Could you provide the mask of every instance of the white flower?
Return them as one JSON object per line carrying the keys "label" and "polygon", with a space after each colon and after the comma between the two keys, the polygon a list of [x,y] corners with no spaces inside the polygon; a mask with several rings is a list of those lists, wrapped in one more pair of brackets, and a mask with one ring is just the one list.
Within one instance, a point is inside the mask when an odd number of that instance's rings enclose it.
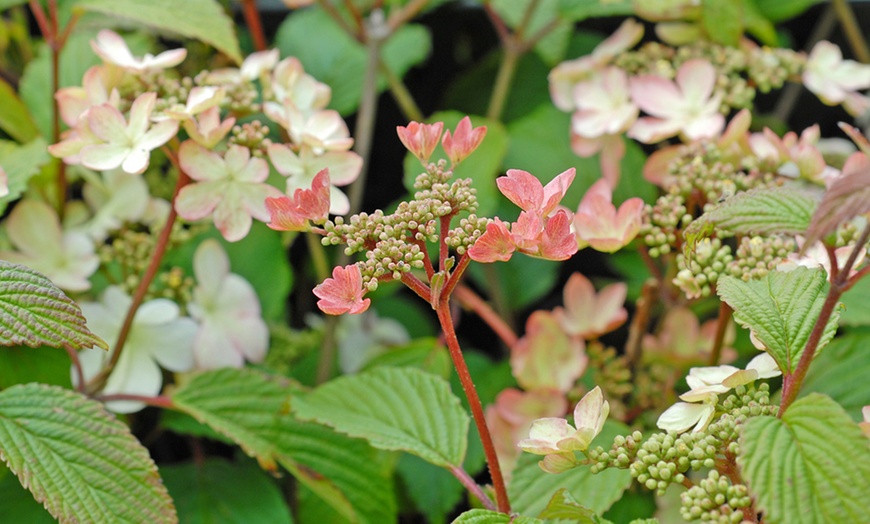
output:
{"label": "white flower", "polygon": [[44,274],[62,289],[69,291],[83,291],[90,288],[89,278],[99,266],[99,258],[94,252],[93,242],[83,233],[71,231],[63,232],[56,212],[47,204],[36,200],[24,199],[16,205],[6,222],[6,228],[10,241],[19,250],[0,252],[0,258],[29,267]]}
{"label": "white flower", "polygon": [[211,84],[238,84],[246,81],[250,82],[259,78],[263,72],[274,68],[279,58],[279,49],[272,49],[253,53],[246,57],[240,68],[226,68],[214,70],[208,73],[205,77],[205,82]]}
{"label": "white flower", "polygon": [[87,222],[80,227],[94,239],[101,241],[105,239],[111,231],[117,230],[126,222],[135,222],[141,219],[148,208],[150,197],[146,181],[140,176],[126,173],[121,170],[116,169],[103,172],[100,180],[92,175],[87,177],[87,182],[83,190],[85,200],[94,212],[94,216]]}
{"label": "white flower", "polygon": [[242,367],[245,361],[261,362],[266,355],[269,337],[268,327],[262,318],[259,300],[252,286],[243,277],[229,272],[229,259],[217,240],[209,239],[202,242],[195,253],[193,262],[197,285],[193,292],[192,300],[188,305],[191,316],[200,323],[193,345],[194,360],[196,369],[211,369],[223,367]]}
{"label": "white flower", "polygon": [[157,55],[146,54],[141,58],[134,57],[126,43],[117,33],[109,30],[103,30],[98,33],[96,40],[90,42],[93,50],[104,62],[115,65],[134,72],[142,72],[163,69],[176,66],[185,59],[187,52],[184,48],[166,51]]}
{"label": "white flower", "polygon": [[348,151],[354,143],[346,124],[337,111],[331,110],[321,110],[307,115],[292,102],[288,100],[282,106],[272,102],[265,104],[264,111],[266,115],[286,129],[292,142],[299,146],[305,145],[310,147],[318,156],[326,151]]}
{"label": "white flower", "polygon": [[559,454],[576,450],[581,451],[587,450],[591,442],[600,432],[609,413],[609,403],[603,400],[601,389],[597,386],[579,401],[574,410],[574,426],[570,425],[564,418],[550,417],[536,420],[532,423],[528,439],[521,440],[517,445],[525,452],[542,455]]}
{"label": "white flower", "polygon": [[[162,386],[162,373],[158,364],[169,371],[181,372],[190,370],[193,364],[192,345],[197,325],[192,319],[180,316],[179,306],[168,299],[155,299],[141,305],[135,315],[131,329],[119,359],[109,377],[102,392],[104,395],[123,394],[155,396],[160,393]],[[110,351],[94,348],[82,350],[79,354],[85,381],[90,380],[100,372],[109,359],[118,336],[124,319],[132,301],[120,288],[112,286],[106,289],[100,303],[82,303],[81,308],[90,329],[110,344]],[[144,408],[144,402],[123,400],[106,402],[107,408],[118,413],[131,413]],[[77,384],[77,375],[72,373],[73,382]]]}
{"label": "white flower", "polygon": [[824,102],[829,105],[836,105],[845,101],[858,90],[870,87],[870,66],[862,64],[852,60],[844,60],[839,47],[827,41],[820,41],[815,45],[808,58],[802,78],[804,85]]}

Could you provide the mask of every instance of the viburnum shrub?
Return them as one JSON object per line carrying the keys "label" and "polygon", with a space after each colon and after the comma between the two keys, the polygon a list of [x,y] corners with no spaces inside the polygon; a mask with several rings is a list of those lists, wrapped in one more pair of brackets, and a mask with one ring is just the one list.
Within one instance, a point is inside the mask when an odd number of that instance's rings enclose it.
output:
{"label": "viburnum shrub", "polygon": [[[804,41],[798,16],[813,2],[752,0],[589,2],[522,1],[440,2],[290,1],[275,35],[265,32],[256,0],[236,2],[250,51],[244,59],[227,3],[214,0],[11,0],[0,4],[0,209],[0,405],[1,509],[7,521],[93,522],[527,522],[870,523],[870,405],[866,258],[870,228],[870,142],[860,128],[870,118],[870,66],[848,58],[824,34],[837,16],[858,60],[870,60],[849,3],[834,0],[805,52],[781,45]],[[490,20],[501,52],[483,56],[480,32],[458,20]],[[619,17],[612,36],[594,36],[586,18]],[[802,131],[788,128],[798,95]],[[384,104],[379,92],[389,91],[402,117]],[[417,97],[440,109],[426,116]],[[402,144],[403,166],[391,165]]]}

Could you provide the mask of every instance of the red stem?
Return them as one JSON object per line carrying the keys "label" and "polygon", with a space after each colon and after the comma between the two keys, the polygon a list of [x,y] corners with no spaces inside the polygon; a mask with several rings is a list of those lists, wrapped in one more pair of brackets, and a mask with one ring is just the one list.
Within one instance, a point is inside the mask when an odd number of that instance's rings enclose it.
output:
{"label": "red stem", "polygon": [[253,40],[254,46],[257,51],[263,51],[267,49],[268,45],[265,38],[259,13],[256,0],[242,0],[242,10],[245,21]]}
{"label": "red stem", "polygon": [[485,508],[490,510],[495,511],[496,507],[492,500],[488,497],[481,487],[475,482],[465,470],[460,467],[451,465],[448,469],[460,482],[470,492],[479,500]]}
{"label": "red stem", "polygon": [[159,407],[169,409],[175,409],[175,405],[169,397],[163,396],[158,396],[154,397],[130,394],[112,394],[98,396],[95,398],[103,403],[113,401],[139,401],[153,407]]}
{"label": "red stem", "polygon": [[85,381],[83,370],[77,351],[68,345],[64,344],[64,348],[68,354],[72,362],[73,368],[76,374],[77,382],[78,382],[75,389],[80,393],[84,393]]}
{"label": "red stem", "polygon": [[473,419],[478,430],[483,446],[495,492],[497,510],[504,513],[510,514],[510,505],[504,480],[492,438],[486,423],[483,408],[470,373],[464,359],[455,331],[449,305],[449,295],[444,295],[436,310],[450,355],[472,412]]}

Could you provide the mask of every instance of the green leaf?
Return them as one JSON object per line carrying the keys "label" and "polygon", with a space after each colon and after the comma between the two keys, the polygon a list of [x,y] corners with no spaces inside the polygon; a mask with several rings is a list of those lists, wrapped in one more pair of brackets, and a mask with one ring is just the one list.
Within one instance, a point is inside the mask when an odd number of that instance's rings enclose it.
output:
{"label": "green leaf", "polygon": [[521,516],[514,517],[504,513],[483,509],[473,509],[463,513],[454,520],[452,524],[543,524],[544,521],[536,518]]}
{"label": "green leaf", "polygon": [[406,491],[420,513],[424,514],[430,523],[445,522],[452,509],[462,500],[465,489],[450,472],[444,469],[429,463],[413,455],[404,454],[400,457],[397,467],[397,472],[401,480],[400,484]]}
{"label": "green leaf", "polygon": [[174,506],[147,451],[132,435],[127,426],[106,411],[100,403],[69,390],[38,384],[12,386],[0,393],[0,448],[5,462],[21,481],[55,518],[62,522],[123,522],[136,523],[177,522]]}
{"label": "green leaf", "polygon": [[702,5],[701,22],[704,29],[712,41],[728,46],[737,47],[743,34],[744,11],[743,0],[703,0]]}
{"label": "green leaf", "polygon": [[469,419],[458,398],[451,392],[449,384],[443,379],[413,368],[382,367],[356,375],[341,377],[328,382],[306,395],[293,399],[293,411],[298,418],[326,424],[345,434],[366,439],[377,449],[400,450],[416,455],[433,464],[445,467],[461,466],[466,451]]}
{"label": "green leaf", "polygon": [[256,522],[280,524],[291,524],[293,520],[279,488],[262,470],[249,463],[235,464],[220,458],[211,458],[200,464],[191,463],[163,466],[160,471],[165,484],[176,505],[180,521],[188,524],[235,523],[242,524]]}
{"label": "green leaf", "polygon": [[761,188],[735,194],[710,211],[691,223],[685,230],[685,236],[688,245],[693,246],[702,238],[710,236],[716,229],[730,233],[743,235],[802,234],[807,228],[817,203],[813,195],[805,191],[789,186],[783,186],[772,188]]}
{"label": "green leaf", "polygon": [[26,107],[18,97],[14,89],[4,80],[0,77],[0,100],[3,100],[3,104],[0,104],[0,129],[19,142],[23,143],[32,141],[39,136],[39,132]]}
{"label": "green leaf", "polygon": [[[479,116],[470,115],[473,127],[487,126],[487,133],[479,147],[454,170],[454,179],[469,178],[473,181],[472,185],[476,190],[479,203],[477,216],[489,216],[494,212],[500,197],[495,180],[500,172],[500,168],[508,146],[508,138],[506,130],[500,122]],[[404,185],[413,194],[414,180],[424,170],[418,159],[409,152],[406,155],[404,163]],[[434,112],[426,122],[444,122],[444,129],[454,130],[459,121],[466,115],[456,111]],[[438,147],[429,161],[436,162],[447,157]]]}
{"label": "green leaf", "polygon": [[0,0],[0,11],[13,7],[27,3],[27,0]]}
{"label": "green leaf", "polygon": [[576,500],[566,488],[562,488],[555,493],[539,517],[543,519],[566,519],[579,524],[600,524],[601,521],[594,511],[579,504]]}
{"label": "green leaf", "polygon": [[865,326],[870,325],[870,302],[866,299],[870,294],[870,278],[861,278],[847,291],[842,295],[841,299],[844,306],[840,319],[840,324],[844,326]]}
{"label": "green leaf", "polygon": [[773,47],[779,47],[779,38],[774,25],[761,12],[758,6],[758,0],[744,0],[744,21],[746,26],[746,30],[758,39],[764,44]]}
{"label": "green leaf", "polygon": [[241,63],[242,59],[237,37],[235,33],[233,20],[227,14],[219,2],[215,0],[186,0],[182,3],[175,0],[151,0],[144,2],[137,0],[77,0],[77,7],[89,11],[97,12],[140,24],[150,28],[173,33],[186,37],[196,39],[212,46],[225,54],[237,63]]}
{"label": "green leaf", "polygon": [[560,0],[560,10],[564,16],[575,21],[579,21],[589,18],[603,17],[624,16],[632,15],[634,11],[632,0]]}
{"label": "green leaf", "polygon": [[[557,475],[545,472],[538,466],[541,456],[525,453],[520,456],[519,461],[514,471],[508,490],[513,510],[522,514],[539,515],[560,488],[566,488],[578,503],[598,514],[603,513],[619,498],[632,482],[629,470],[609,469],[597,474],[592,474],[589,466],[581,466]],[[609,448],[615,436],[630,432],[626,426],[617,422],[607,421],[602,431],[593,442],[591,446],[601,446]]]}
{"label": "green leaf", "polygon": [[[785,374],[793,372],[804,350],[808,338],[817,321],[829,289],[826,272],[819,268],[813,269],[798,267],[792,271],[786,272],[773,271],[760,279],[747,282],[728,276],[721,276],[717,285],[717,293],[734,311],[734,319],[745,328],[752,330]],[[836,307],[827,324],[817,349],[823,348],[833,337],[837,329],[840,308]]]}
{"label": "green leaf", "polygon": [[778,23],[796,17],[814,5],[824,2],[821,0],[755,0],[761,13],[773,23]]}
{"label": "green leaf", "polygon": [[0,462],[0,506],[5,521],[31,524],[56,524],[57,520],[52,517],[39,502],[34,499],[26,489],[22,487],[15,475],[4,465]]}
{"label": "green leaf", "polygon": [[78,305],[70,299],[45,276],[27,267],[0,260],[0,345],[12,346],[17,345],[62,347],[67,346],[73,349],[84,349],[96,346],[108,350],[108,345],[101,339],[89,331],[85,325],[85,319]]}
{"label": "green leaf", "polygon": [[738,464],[759,509],[765,512],[764,522],[772,524],[784,523],[795,524],[829,522],[870,523],[870,514],[867,510],[867,495],[870,491],[870,442],[838,404],[828,397],[818,394],[812,394],[797,401],[787,409],[781,420],[773,417],[754,417],[747,422],[740,440],[741,448]]}
{"label": "green leaf", "polygon": [[21,346],[0,348],[0,391],[13,385],[31,382],[37,382],[71,388],[70,367],[70,357],[65,351],[50,347],[40,347],[32,348]]}
{"label": "green leaf", "polygon": [[288,397],[298,391],[289,381],[271,377],[250,369],[227,368],[197,375],[174,391],[171,396],[176,407],[237,443],[249,455],[257,459],[262,467],[273,470],[280,464],[345,518],[362,523],[376,523],[394,520],[396,511],[390,469],[385,467],[380,455],[363,441],[347,438],[319,425],[300,422],[289,415]]}
{"label": "green leaf", "polygon": [[524,22],[523,35],[534,35],[550,24],[556,24],[550,27],[546,35],[537,42],[534,49],[549,66],[555,66],[564,57],[573,28],[573,22],[568,19],[561,19],[559,9],[559,0],[548,0],[541,2],[534,2],[532,12],[527,12],[533,0],[493,0],[490,4],[510,28],[515,30]]}
{"label": "green leaf", "polygon": [[825,394],[831,397],[848,412],[852,419],[858,421],[862,420],[862,407],[870,404],[870,390],[867,386],[867,379],[870,375],[870,358],[867,358],[867,346],[870,339],[870,329],[863,328],[849,331],[845,336],[835,338],[814,360],[801,389],[801,395],[816,392]]}
{"label": "green leaf", "polygon": [[404,346],[390,347],[386,352],[374,357],[364,365],[363,370],[371,369],[382,366],[405,367],[413,367],[448,380],[453,367],[447,349],[437,338],[428,337],[413,340]]}
{"label": "green leaf", "polygon": [[7,174],[9,194],[0,198],[0,213],[5,211],[9,203],[19,199],[27,188],[28,181],[35,175],[39,173],[40,168],[51,160],[46,148],[48,144],[41,138],[37,138],[27,144],[19,145],[9,141],[0,140],[0,165]]}
{"label": "green leaf", "polygon": [[[283,56],[296,56],[302,63],[306,72],[332,88],[332,98],[330,106],[345,116],[354,112],[360,103],[369,53],[364,46],[349,36],[320,8],[296,10],[288,16],[278,29],[275,41]],[[382,46],[380,51],[382,60],[395,76],[400,78],[412,67],[424,61],[429,54],[431,47],[431,40],[428,30],[421,25],[407,24],[398,29]],[[385,77],[379,74],[378,91],[382,91],[388,86]]]}

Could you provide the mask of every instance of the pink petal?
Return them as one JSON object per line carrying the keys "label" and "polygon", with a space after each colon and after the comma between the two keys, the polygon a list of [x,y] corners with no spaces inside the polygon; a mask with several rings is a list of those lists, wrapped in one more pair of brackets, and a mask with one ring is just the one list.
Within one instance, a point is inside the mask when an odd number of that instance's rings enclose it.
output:
{"label": "pink petal", "polygon": [[486,231],[468,250],[468,255],[477,262],[488,263],[499,261],[505,262],[510,259],[515,248],[511,235],[504,223],[497,218],[487,225]]}
{"label": "pink petal", "polygon": [[525,211],[531,211],[535,212],[539,211],[542,205],[544,197],[543,187],[539,179],[528,172],[516,169],[509,169],[504,177],[499,177],[496,181],[499,190],[513,203]]}
{"label": "pink petal", "polygon": [[211,182],[203,182],[185,185],[179,192],[175,201],[175,207],[179,216],[186,220],[193,221],[199,220],[211,214],[221,200],[221,195],[217,192],[219,183]]}
{"label": "pink petal", "polygon": [[182,143],[179,150],[179,162],[182,169],[185,173],[193,179],[199,181],[218,180],[227,177],[227,168],[223,159],[218,154],[203,147],[191,139]]}

